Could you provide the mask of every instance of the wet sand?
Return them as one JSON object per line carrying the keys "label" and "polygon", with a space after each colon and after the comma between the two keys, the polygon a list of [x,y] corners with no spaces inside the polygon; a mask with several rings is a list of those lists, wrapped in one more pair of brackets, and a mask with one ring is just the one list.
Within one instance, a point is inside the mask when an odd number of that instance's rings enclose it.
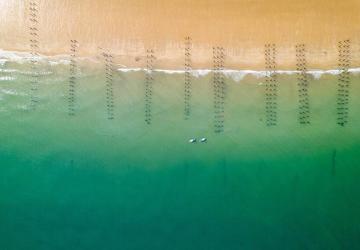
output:
{"label": "wet sand", "polygon": [[[38,4],[37,10],[39,53],[47,55],[70,54],[70,39],[76,39],[80,44],[78,56],[96,56],[101,52],[100,47],[111,52],[116,58],[117,63],[129,67],[144,67],[146,63],[145,56],[146,49],[154,48],[156,58],[155,67],[173,69],[184,68],[184,37],[188,36],[192,37],[192,67],[197,68],[208,68],[212,66],[212,46],[220,46],[226,49],[225,68],[264,69],[264,43],[275,43],[277,47],[277,67],[283,69],[295,69],[295,45],[304,42],[307,46],[307,58],[309,68],[336,68],[338,63],[337,43],[342,40],[351,39],[352,66],[357,67],[360,61],[359,28],[360,17],[358,13],[360,2],[355,0],[338,1],[334,0],[327,1],[321,0],[290,1],[280,0],[271,1],[259,0],[227,0],[223,1],[207,0],[190,1],[186,0],[154,0],[150,1],[140,0],[127,1],[111,0],[106,1],[92,0],[60,0],[44,1],[37,0]],[[0,25],[0,48],[4,50],[23,51],[30,51],[29,33],[30,17],[29,5],[31,1],[22,1],[11,0],[0,3],[1,20]]]}

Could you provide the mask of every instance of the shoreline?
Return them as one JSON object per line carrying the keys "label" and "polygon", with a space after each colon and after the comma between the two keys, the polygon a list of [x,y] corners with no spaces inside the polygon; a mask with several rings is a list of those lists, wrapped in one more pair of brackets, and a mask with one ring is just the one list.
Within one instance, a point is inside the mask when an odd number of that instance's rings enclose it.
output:
{"label": "shoreline", "polygon": [[[300,73],[304,73],[313,77],[316,81],[325,75],[339,75],[344,70],[337,68],[309,68],[304,71],[289,69],[281,69],[280,68],[271,72],[281,75],[295,75]],[[56,66],[60,65],[68,67],[71,63],[70,55],[56,55],[52,56],[40,55],[37,57],[40,67],[38,68],[38,72],[27,71],[27,74],[34,74],[43,75],[49,73],[49,70],[41,71],[41,66]],[[246,76],[250,75],[256,78],[262,78],[268,75],[269,71],[262,69],[257,70],[246,68],[229,68],[225,67],[220,71],[228,78],[230,78],[236,82],[240,81]],[[175,68],[175,69],[164,67],[163,68],[156,65],[151,71],[155,73],[174,74],[183,74],[187,72],[195,78],[203,77],[215,71],[211,68],[193,68],[186,70],[183,68]],[[5,51],[0,48],[0,65],[3,65],[7,62],[13,62],[23,64],[30,63],[33,58],[30,52],[25,52]],[[77,57],[76,60],[81,68],[93,68],[100,69],[104,67],[104,62],[102,58],[94,57]],[[129,72],[150,71],[145,67],[131,67],[115,63],[114,65],[115,71],[126,73]],[[357,75],[360,74],[360,67],[352,67],[346,70],[353,75]],[[0,69],[0,73],[11,73],[16,72],[19,70],[9,68],[11,69]]]}
{"label": "shoreline", "polygon": [[[39,54],[35,57],[31,55],[31,51],[10,51],[0,48],[0,64],[6,63],[4,61],[21,62],[19,63],[28,62],[34,58],[40,62],[46,62],[53,65],[62,64],[70,64],[71,54]],[[111,53],[108,49],[105,53],[110,53],[113,58],[113,63],[117,68],[125,70],[146,69],[146,55],[137,54],[137,56],[111,54]],[[184,71],[185,67],[184,62],[184,57],[170,57],[166,54],[163,54],[158,57],[155,55],[153,66],[156,70],[175,71]],[[265,66],[265,58],[263,58],[261,63],[239,63],[239,56],[235,57],[225,56],[224,65],[224,69],[230,71],[254,71],[258,72],[262,71],[266,71]],[[306,72],[317,71],[330,71],[339,70],[338,64],[338,60],[327,61],[320,63],[313,63],[311,55],[305,55],[308,62]],[[283,53],[276,63],[275,71],[286,71],[295,73],[299,70],[296,69],[296,57],[290,59],[290,55]],[[75,60],[81,63],[94,66],[103,64],[102,51],[97,54],[91,54],[85,55],[81,54],[76,56]],[[213,71],[212,58],[202,61],[191,58],[192,64],[190,68],[192,70],[208,70]],[[360,66],[360,53],[358,58],[351,57],[349,71],[355,72]],[[285,58],[287,58],[286,63],[281,63],[280,59]],[[338,58],[337,50],[332,56]]]}

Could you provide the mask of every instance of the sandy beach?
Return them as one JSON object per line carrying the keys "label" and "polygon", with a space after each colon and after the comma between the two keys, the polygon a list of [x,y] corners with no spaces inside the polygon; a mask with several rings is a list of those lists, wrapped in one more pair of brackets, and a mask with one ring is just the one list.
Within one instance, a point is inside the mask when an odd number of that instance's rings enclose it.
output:
{"label": "sandy beach", "polygon": [[235,69],[264,69],[264,45],[268,43],[276,43],[277,51],[276,60],[278,69],[294,69],[296,61],[295,54],[295,44],[306,43],[308,67],[321,69],[336,68],[338,64],[338,41],[351,39],[351,63],[353,67],[359,66],[360,58],[360,32],[358,11],[360,7],[360,2],[355,0],[338,1],[312,0],[296,1],[276,0],[272,1],[258,0],[227,0],[223,1],[207,0],[190,1],[186,0],[135,0],[131,1],[115,0],[102,1],[96,0],[63,0],[43,1],[39,0],[27,1],[8,0],[0,2],[0,48],[4,50],[19,51],[30,51],[30,38],[29,28],[31,15],[30,6],[31,2],[36,3],[39,53],[46,55],[70,54],[70,39],[76,39],[79,44],[77,56],[97,56],[104,49],[116,57],[116,63],[128,67],[144,67],[146,63],[146,49],[153,49],[156,58],[154,66],[158,68],[173,69],[180,69],[184,67],[184,37],[191,36],[191,56],[193,68],[212,68],[212,46],[224,47],[226,54],[225,67]]}

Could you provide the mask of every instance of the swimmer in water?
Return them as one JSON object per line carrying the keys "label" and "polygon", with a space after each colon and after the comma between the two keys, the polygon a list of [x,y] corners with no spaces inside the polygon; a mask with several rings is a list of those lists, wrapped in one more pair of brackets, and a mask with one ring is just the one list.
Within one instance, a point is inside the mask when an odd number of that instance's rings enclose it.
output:
{"label": "swimmer in water", "polygon": [[191,138],[189,141],[189,143],[196,143],[197,139],[196,141],[196,138]]}
{"label": "swimmer in water", "polygon": [[203,137],[205,138],[201,138],[200,141],[200,142],[205,143],[207,142],[207,138]]}

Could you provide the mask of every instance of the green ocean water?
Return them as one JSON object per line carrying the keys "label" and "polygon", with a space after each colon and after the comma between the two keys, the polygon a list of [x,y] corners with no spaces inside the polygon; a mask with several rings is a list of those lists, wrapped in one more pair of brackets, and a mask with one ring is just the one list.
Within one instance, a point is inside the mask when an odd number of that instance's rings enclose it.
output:
{"label": "green ocean water", "polygon": [[[29,65],[8,63],[1,68],[19,70],[12,72],[0,72],[4,76],[14,77],[14,80],[1,79],[0,89],[0,250],[107,249],[229,250],[234,249],[360,249],[360,142],[360,77],[352,74],[351,80],[348,124],[343,127],[336,124],[337,76],[325,75],[318,80],[311,78],[309,89],[311,125],[300,125],[298,121],[298,96],[296,75],[278,75],[278,120],[276,126],[267,127],[265,123],[264,85],[259,84],[265,79],[247,76],[238,83],[226,77],[225,121],[223,133],[214,133],[213,91],[211,74],[192,79],[191,114],[189,120],[184,120],[184,74],[154,73],[152,102],[151,106],[152,120],[150,126],[144,122],[144,72],[117,72],[114,78],[114,120],[107,120],[105,77],[103,69],[82,68],[76,80],[75,116],[68,116],[68,65],[42,66],[42,70],[51,73],[40,76],[36,94],[40,100],[33,111],[30,107]],[[207,143],[188,143],[189,139],[207,137]]]}

